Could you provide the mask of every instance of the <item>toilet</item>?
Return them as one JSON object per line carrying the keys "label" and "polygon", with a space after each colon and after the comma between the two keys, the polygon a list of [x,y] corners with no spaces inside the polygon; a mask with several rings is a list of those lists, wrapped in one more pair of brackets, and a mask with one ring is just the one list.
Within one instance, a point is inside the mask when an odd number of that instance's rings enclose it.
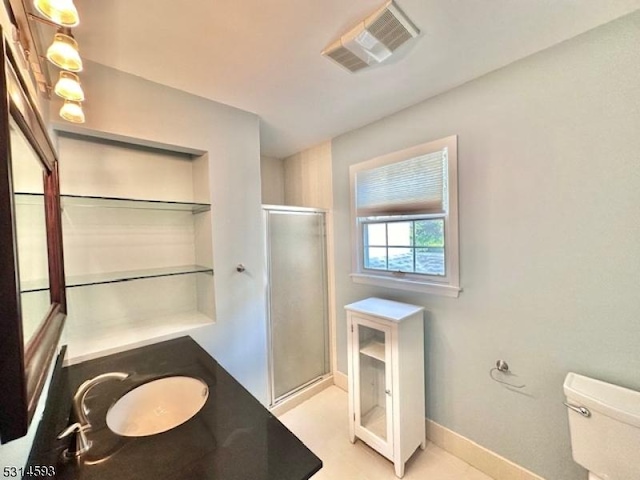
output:
{"label": "toilet", "polygon": [[573,459],[589,471],[589,480],[640,480],[640,392],[632,390],[573,373],[568,373],[564,383],[564,390],[569,418]]}

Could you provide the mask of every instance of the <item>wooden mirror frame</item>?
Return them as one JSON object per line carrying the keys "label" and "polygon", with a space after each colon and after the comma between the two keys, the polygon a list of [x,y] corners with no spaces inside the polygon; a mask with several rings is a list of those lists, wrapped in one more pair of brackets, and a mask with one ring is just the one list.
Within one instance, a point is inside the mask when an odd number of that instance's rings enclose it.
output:
{"label": "wooden mirror frame", "polygon": [[[0,442],[4,443],[26,435],[32,419],[63,329],[66,316],[66,305],[62,243],[61,215],[57,156],[47,133],[46,127],[24,82],[20,77],[15,59],[0,28],[2,63],[0,67],[0,89],[4,98],[0,103]],[[41,161],[44,174],[44,202],[47,238],[48,262],[50,289],[50,307],[45,317],[31,339],[24,346],[23,335],[17,249],[14,196],[11,163],[11,152],[9,122],[12,117]]]}

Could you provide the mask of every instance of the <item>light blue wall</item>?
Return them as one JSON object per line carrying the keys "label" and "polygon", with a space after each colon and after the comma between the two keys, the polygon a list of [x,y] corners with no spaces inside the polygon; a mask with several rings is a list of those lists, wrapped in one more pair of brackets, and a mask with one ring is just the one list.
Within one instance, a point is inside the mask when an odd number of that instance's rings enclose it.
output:
{"label": "light blue wall", "polygon": [[[551,480],[584,480],[586,473],[572,462],[562,385],[566,372],[573,371],[640,390],[640,158],[640,12],[636,12],[401,112],[334,139],[332,148],[335,221],[335,249],[338,367],[347,372],[345,304],[373,295],[424,305],[427,309],[426,334],[427,417]],[[349,165],[393,151],[457,133],[458,137],[461,283],[465,290],[455,299],[356,285],[350,279]],[[519,395],[490,380],[488,371],[499,357],[506,360],[527,388]]]}

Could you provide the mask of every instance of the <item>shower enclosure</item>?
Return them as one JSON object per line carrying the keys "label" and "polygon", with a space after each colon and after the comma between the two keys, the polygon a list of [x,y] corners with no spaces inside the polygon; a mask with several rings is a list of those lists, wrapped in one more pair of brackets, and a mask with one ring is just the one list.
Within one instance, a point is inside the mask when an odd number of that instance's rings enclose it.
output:
{"label": "shower enclosure", "polygon": [[269,350],[271,406],[326,376],[330,370],[327,292],[325,214],[322,210],[305,208],[264,206],[267,243],[268,285]]}

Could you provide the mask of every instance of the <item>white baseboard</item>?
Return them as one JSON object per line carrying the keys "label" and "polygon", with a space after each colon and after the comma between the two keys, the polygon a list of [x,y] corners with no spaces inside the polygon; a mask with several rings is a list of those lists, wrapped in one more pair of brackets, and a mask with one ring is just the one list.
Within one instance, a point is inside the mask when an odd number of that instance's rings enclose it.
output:
{"label": "white baseboard", "polygon": [[329,375],[329,376],[303,389],[287,398],[269,409],[272,414],[277,417],[287,412],[334,384],[333,376]]}
{"label": "white baseboard", "polygon": [[543,478],[528,470],[493,452],[467,438],[440,425],[427,418],[426,423],[427,437],[430,441],[496,480],[544,480]]}
{"label": "white baseboard", "polygon": [[348,392],[348,376],[345,374],[341,372],[336,370],[333,375],[334,380],[334,384],[341,389],[347,392]]}

